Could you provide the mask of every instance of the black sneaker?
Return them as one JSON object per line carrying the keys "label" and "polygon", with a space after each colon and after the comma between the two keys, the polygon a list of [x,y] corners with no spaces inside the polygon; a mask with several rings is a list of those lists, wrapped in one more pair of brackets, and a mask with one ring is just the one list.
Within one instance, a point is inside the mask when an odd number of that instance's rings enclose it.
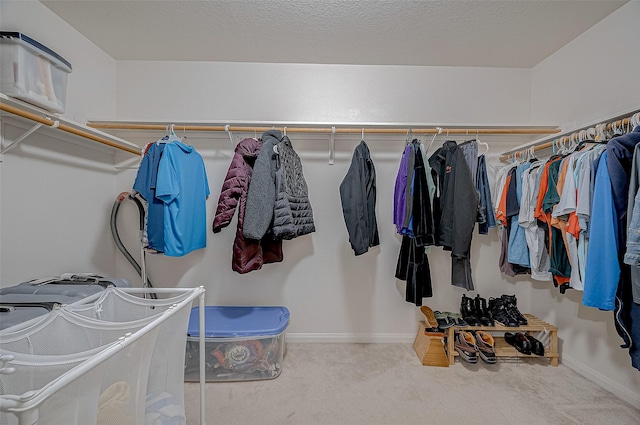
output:
{"label": "black sneaker", "polygon": [[519,325],[518,321],[508,313],[504,304],[503,298],[490,298],[488,304],[491,315],[495,322],[503,326],[512,327],[518,327]]}
{"label": "black sneaker", "polygon": [[518,323],[521,326],[529,324],[526,318],[518,309],[517,306],[517,300],[515,295],[502,295],[501,299],[503,300],[506,309],[508,314],[512,316]]}

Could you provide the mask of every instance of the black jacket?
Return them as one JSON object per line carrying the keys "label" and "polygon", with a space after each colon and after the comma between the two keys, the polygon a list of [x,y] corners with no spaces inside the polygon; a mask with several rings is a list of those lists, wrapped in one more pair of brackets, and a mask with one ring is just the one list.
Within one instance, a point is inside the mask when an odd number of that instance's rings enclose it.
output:
{"label": "black jacket", "polygon": [[376,197],[376,179],[375,168],[370,156],[369,150],[365,142],[361,141],[354,151],[350,167],[340,186],[340,193],[343,213],[351,245],[356,256],[366,253],[370,247],[379,245],[379,238],[375,211]]}
{"label": "black jacket", "polygon": [[478,195],[473,182],[472,176],[462,151],[454,141],[446,141],[443,146],[434,153],[430,159],[430,163],[438,166],[432,168],[437,170],[440,190],[440,209],[441,213],[439,231],[439,242],[444,249],[452,252],[452,285],[464,288],[468,290],[473,290],[473,283],[471,275],[470,254],[470,246],[478,210]]}

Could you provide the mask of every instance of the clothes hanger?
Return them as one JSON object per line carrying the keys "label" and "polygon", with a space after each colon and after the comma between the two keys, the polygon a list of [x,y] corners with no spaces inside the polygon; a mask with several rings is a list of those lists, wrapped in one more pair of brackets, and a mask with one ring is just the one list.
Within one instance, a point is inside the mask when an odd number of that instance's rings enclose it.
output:
{"label": "clothes hanger", "polygon": [[[613,133],[612,137],[616,137],[621,135],[623,134],[622,129],[622,128],[618,127],[618,125],[614,121],[611,125],[613,132]],[[620,126],[622,127],[622,125]]]}
{"label": "clothes hanger", "polygon": [[486,154],[489,150],[489,146],[488,143],[484,142],[481,142],[479,138],[479,133],[477,130],[476,137],[476,141],[478,145],[481,145],[485,147],[485,151],[481,153],[479,151],[478,153],[478,157],[479,157]]}
{"label": "clothes hanger", "polygon": [[441,127],[436,127],[437,131],[434,135],[429,145],[425,151],[425,156],[427,155],[434,142],[437,137],[437,136],[441,134],[443,130]]}
{"label": "clothes hanger", "polygon": [[364,141],[364,136],[365,130],[363,126],[361,136],[361,141]]}
{"label": "clothes hanger", "polygon": [[166,143],[178,142],[182,141],[176,136],[175,131],[175,126],[174,124],[170,124],[168,127],[169,131],[167,132],[169,133],[167,138]]}
{"label": "clothes hanger", "polygon": [[180,139],[181,142],[186,143],[188,139],[188,137],[186,133],[186,126],[183,126],[183,135]]}
{"label": "clothes hanger", "polygon": [[157,145],[163,144],[167,142],[169,138],[169,125],[166,125],[165,128],[165,135],[156,142]]}

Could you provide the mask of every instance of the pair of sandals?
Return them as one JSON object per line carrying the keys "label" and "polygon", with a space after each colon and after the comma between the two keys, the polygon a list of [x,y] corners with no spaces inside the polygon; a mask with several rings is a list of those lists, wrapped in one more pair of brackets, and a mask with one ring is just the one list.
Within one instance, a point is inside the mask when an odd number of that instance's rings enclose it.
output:
{"label": "pair of sandals", "polygon": [[434,311],[434,315],[440,329],[445,329],[449,328],[453,326],[458,327],[464,327],[468,326],[467,322],[465,321],[459,313]]}

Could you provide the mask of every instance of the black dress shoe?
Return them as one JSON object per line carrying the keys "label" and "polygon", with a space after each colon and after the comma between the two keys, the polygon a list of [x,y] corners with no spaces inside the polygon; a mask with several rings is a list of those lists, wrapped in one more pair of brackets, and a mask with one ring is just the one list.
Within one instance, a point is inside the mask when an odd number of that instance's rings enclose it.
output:
{"label": "black dress shoe", "polygon": [[526,335],[522,333],[516,333],[506,332],[504,336],[505,342],[515,347],[517,351],[521,352],[521,353],[529,355],[532,353],[531,344]]}
{"label": "black dress shoe", "polygon": [[524,334],[527,338],[530,343],[531,347],[531,352],[536,355],[540,356],[544,356],[544,346],[541,341],[528,334]]}
{"label": "black dress shoe", "polygon": [[460,312],[465,322],[470,326],[480,326],[481,323],[477,316],[475,316],[474,300],[471,298],[464,295],[462,296]]}

